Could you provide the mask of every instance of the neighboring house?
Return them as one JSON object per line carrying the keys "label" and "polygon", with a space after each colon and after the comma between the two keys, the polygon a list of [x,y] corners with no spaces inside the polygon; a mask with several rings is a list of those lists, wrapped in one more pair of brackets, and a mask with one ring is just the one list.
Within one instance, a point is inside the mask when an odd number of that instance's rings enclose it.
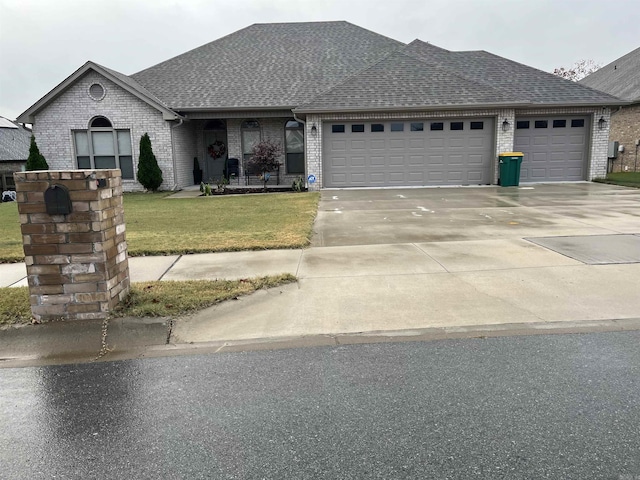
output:
{"label": "neighboring house", "polygon": [[579,83],[626,100],[631,103],[613,111],[610,130],[610,140],[619,142],[625,151],[618,155],[618,160],[614,162],[613,170],[631,170],[640,171],[640,160],[638,156],[640,148],[640,47],[583,78]]}
{"label": "neighboring house", "polygon": [[130,76],[89,61],[20,116],[20,122],[32,123],[40,149],[52,169],[121,167],[126,191],[142,188],[135,180],[140,136],[148,132],[165,181],[161,188],[172,189],[193,185],[193,157],[197,157],[207,180],[223,176],[227,158],[240,159],[240,184],[245,183],[245,164],[256,141],[268,138],[282,143],[285,152],[277,181],[285,185],[302,176],[311,188],[497,184],[499,152],[524,151],[521,180],[535,182],[588,180],[605,174],[610,109],[623,103],[620,99],[483,51],[453,52],[417,40],[407,45],[346,22],[255,24]]}
{"label": "neighboring house", "polygon": [[31,131],[17,123],[11,121],[3,117],[0,117],[0,193],[9,190],[15,190],[15,186],[13,176],[14,172],[24,170],[29,154]]}

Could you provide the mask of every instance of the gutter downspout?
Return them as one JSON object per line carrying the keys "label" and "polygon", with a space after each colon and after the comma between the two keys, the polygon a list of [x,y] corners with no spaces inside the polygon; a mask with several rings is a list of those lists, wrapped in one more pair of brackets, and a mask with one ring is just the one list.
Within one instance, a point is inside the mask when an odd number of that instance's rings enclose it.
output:
{"label": "gutter downspout", "polygon": [[174,174],[174,184],[172,188],[172,192],[178,190],[177,172],[176,161],[176,156],[174,143],[174,139],[173,130],[181,126],[184,122],[183,118],[178,118],[179,123],[170,127],[171,132],[172,150],[173,176]]}

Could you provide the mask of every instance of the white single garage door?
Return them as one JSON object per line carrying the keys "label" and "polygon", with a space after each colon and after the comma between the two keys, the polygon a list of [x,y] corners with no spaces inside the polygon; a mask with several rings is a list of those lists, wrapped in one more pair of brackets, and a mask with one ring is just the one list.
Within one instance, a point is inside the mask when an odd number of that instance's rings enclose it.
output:
{"label": "white single garage door", "polygon": [[323,124],[323,171],[325,187],[368,187],[487,184],[492,182],[492,163],[494,147],[494,120],[490,118],[471,119],[447,119],[398,121],[332,122]]}
{"label": "white single garage door", "polygon": [[553,117],[517,117],[514,144],[514,150],[524,153],[521,170],[520,182],[527,182],[579,181],[586,179],[589,138],[589,117],[555,116]]}

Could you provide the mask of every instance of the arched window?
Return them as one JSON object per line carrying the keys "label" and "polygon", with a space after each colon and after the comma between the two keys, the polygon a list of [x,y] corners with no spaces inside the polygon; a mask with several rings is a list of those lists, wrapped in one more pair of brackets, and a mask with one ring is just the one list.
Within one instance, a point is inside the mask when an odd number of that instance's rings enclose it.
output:
{"label": "arched window", "polygon": [[286,122],[285,127],[285,145],[286,167],[286,172],[289,174],[305,174],[304,145],[304,131],[302,123],[291,119]]}
{"label": "arched window", "polygon": [[114,129],[111,122],[106,117],[95,117],[90,121],[88,130],[78,130],[73,132],[74,143],[77,165],[78,169],[121,169],[123,179],[134,179],[131,138],[130,130]]}
{"label": "arched window", "polygon": [[241,138],[243,158],[245,162],[251,157],[253,146],[261,141],[261,136],[260,123],[256,120],[246,120],[241,125]]}

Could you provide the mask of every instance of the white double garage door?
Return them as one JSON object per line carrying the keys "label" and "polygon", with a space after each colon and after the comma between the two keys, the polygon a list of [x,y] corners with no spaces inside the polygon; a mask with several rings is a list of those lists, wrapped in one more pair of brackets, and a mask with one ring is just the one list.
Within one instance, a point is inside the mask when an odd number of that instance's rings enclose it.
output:
{"label": "white double garage door", "polygon": [[[495,158],[495,120],[491,118],[431,119],[403,121],[331,122],[323,124],[323,175],[325,187],[368,187],[491,184],[494,180]],[[588,123],[586,117],[529,117],[516,119],[514,150],[524,152],[524,158],[521,170],[521,182],[584,180],[588,145]]]}

